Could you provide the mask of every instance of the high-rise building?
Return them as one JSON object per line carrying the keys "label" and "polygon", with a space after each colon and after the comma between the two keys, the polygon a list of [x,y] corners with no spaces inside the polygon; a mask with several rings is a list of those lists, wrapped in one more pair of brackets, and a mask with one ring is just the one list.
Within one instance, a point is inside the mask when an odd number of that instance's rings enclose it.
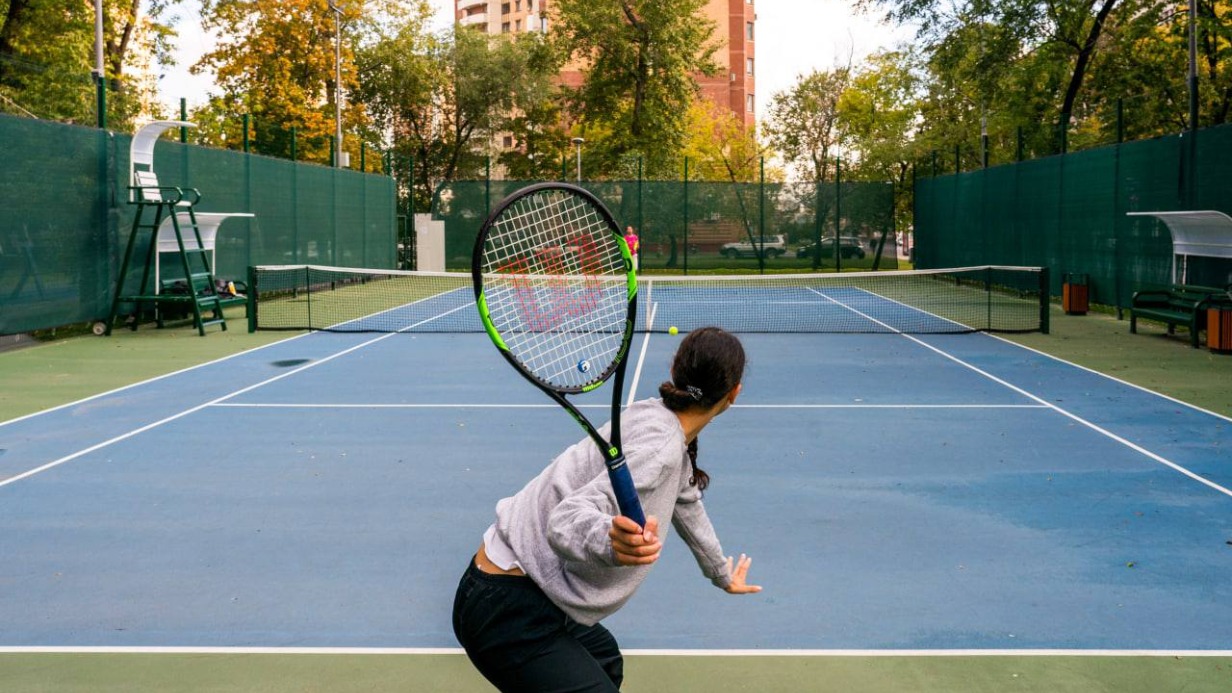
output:
{"label": "high-rise building", "polygon": [[[755,123],[755,61],[754,40],[756,19],[754,0],[708,0],[703,12],[716,26],[714,38],[721,46],[714,56],[720,71],[713,78],[698,74],[697,79],[704,96],[735,114],[747,127]],[[455,0],[456,20],[463,25],[492,34],[534,31],[550,31],[550,0]],[[569,86],[578,86],[582,80],[578,65],[567,65],[561,72],[561,82]]]}

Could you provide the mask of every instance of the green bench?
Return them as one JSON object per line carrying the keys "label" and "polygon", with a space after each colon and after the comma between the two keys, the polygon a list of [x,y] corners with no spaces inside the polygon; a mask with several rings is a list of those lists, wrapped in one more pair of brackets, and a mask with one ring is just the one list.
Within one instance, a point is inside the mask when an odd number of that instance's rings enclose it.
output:
{"label": "green bench", "polygon": [[1169,334],[1174,334],[1177,324],[1189,328],[1191,345],[1195,348],[1199,348],[1199,331],[1206,329],[1207,307],[1213,301],[1228,294],[1224,290],[1208,287],[1188,285],[1173,285],[1165,287],[1146,289],[1135,292],[1132,297],[1130,311],[1130,333],[1137,333],[1137,321],[1139,317],[1165,323]]}

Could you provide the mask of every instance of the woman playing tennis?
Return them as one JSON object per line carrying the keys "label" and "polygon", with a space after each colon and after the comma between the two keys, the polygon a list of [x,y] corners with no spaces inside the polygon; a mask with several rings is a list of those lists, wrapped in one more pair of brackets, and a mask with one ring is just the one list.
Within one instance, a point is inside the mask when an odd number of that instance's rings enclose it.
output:
{"label": "woman playing tennis", "polygon": [[496,518],[459,583],[452,620],[456,636],[479,671],[502,691],[618,691],[623,677],[623,659],[616,640],[600,621],[626,604],[660,556],[667,529],[660,535],[660,518],[668,518],[690,548],[703,573],[715,585],[733,594],[757,593],[762,588],[746,583],[751,558],[726,558],[700,499],[710,479],[696,464],[698,433],[737,400],[746,357],[736,337],[716,327],[694,330],[682,341],[671,367],[671,380],[659,386],[660,398],[637,401],[623,414],[624,452],[647,517],[645,528],[619,514],[601,454],[589,436],[566,450],[514,496],[503,499],[496,505]]}

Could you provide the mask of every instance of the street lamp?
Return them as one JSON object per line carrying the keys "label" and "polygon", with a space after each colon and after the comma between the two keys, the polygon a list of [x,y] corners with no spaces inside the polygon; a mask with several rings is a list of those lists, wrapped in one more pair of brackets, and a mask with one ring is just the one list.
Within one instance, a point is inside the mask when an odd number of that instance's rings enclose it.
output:
{"label": "street lamp", "polygon": [[343,155],[342,148],[343,142],[342,107],[341,56],[341,21],[342,11],[334,0],[328,0],[329,9],[335,13],[335,127],[334,166],[339,168],[343,166]]}
{"label": "street lamp", "polygon": [[581,137],[574,137],[571,141],[576,147],[577,152],[576,159],[577,180],[580,185],[581,179],[581,147],[585,140]]}

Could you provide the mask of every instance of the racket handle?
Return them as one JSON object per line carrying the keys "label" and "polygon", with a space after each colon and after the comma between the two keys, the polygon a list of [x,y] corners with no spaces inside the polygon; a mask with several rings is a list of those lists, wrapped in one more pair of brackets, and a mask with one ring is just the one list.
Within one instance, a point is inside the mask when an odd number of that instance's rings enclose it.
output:
{"label": "racket handle", "polygon": [[621,515],[629,518],[644,529],[646,521],[632,477],[623,454],[608,463],[608,472]]}

